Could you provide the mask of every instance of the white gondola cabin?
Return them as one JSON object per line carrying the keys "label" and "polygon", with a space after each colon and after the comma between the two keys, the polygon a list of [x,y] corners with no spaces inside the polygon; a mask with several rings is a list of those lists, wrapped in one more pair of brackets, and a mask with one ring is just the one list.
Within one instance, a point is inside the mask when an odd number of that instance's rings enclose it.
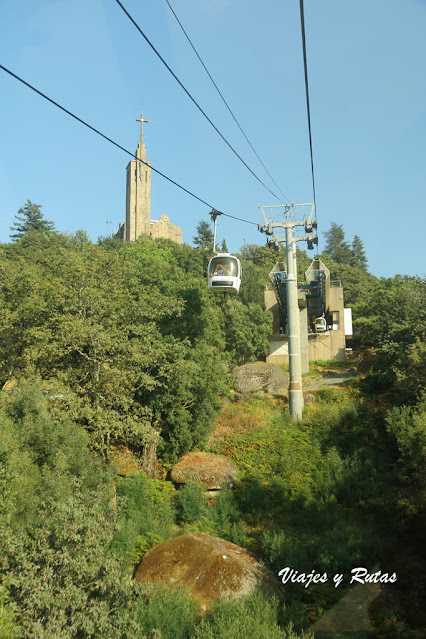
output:
{"label": "white gondola cabin", "polygon": [[326,332],[327,331],[327,327],[326,320],[324,317],[318,317],[317,319],[316,317],[314,324],[316,333]]}
{"label": "white gondola cabin", "polygon": [[208,267],[208,288],[214,291],[238,294],[241,282],[241,264],[238,258],[228,253],[219,253],[210,259]]}

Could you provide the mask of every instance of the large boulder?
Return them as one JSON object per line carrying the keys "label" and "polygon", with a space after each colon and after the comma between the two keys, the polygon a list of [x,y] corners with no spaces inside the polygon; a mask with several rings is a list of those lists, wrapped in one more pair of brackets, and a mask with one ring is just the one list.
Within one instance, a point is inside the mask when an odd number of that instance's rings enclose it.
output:
{"label": "large boulder", "polygon": [[188,587],[195,599],[199,601],[203,612],[210,608],[211,603],[223,597],[235,598],[250,594],[259,588],[268,593],[275,591],[276,583],[272,573],[256,561],[247,550],[224,540],[210,536],[204,533],[191,533],[167,540],[159,544],[147,552],[137,569],[134,578],[141,583],[165,583],[174,588]]}
{"label": "large boulder", "polygon": [[194,452],[184,455],[178,463],[172,468],[171,475],[171,480],[178,484],[183,484],[190,481],[195,482],[203,486],[209,490],[218,490],[225,486],[232,486],[237,476],[237,470],[230,460],[226,456],[209,453],[199,452]]}
{"label": "large boulder", "polygon": [[288,376],[280,367],[264,362],[257,362],[243,365],[233,370],[239,387],[242,392],[259,391],[264,390],[270,393],[283,393],[288,389],[289,381]]}

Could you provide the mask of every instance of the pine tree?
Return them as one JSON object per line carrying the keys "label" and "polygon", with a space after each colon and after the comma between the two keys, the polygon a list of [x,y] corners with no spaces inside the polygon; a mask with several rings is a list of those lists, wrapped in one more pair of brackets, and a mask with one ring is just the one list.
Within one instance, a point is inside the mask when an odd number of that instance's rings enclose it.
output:
{"label": "pine tree", "polygon": [[326,243],[325,251],[330,257],[333,262],[350,264],[353,255],[348,243],[345,240],[345,236],[343,226],[332,222],[329,231],[324,232]]}
{"label": "pine tree", "polygon": [[352,251],[353,257],[351,263],[351,265],[358,267],[364,271],[367,271],[368,261],[365,252],[364,248],[363,243],[359,236],[355,235],[352,244]]}
{"label": "pine tree", "polygon": [[201,220],[196,227],[197,235],[193,237],[194,244],[198,247],[212,248],[214,238],[214,234],[209,223],[203,220]]}
{"label": "pine tree", "polygon": [[19,209],[18,213],[15,217],[16,220],[10,228],[14,232],[10,237],[15,241],[19,240],[22,237],[29,231],[35,231],[39,233],[50,234],[55,230],[54,223],[49,221],[45,220],[41,211],[41,205],[34,204],[28,199],[23,208]]}
{"label": "pine tree", "polygon": [[226,253],[228,253],[229,252],[227,246],[225,238],[224,240],[223,238],[221,248],[221,252]]}

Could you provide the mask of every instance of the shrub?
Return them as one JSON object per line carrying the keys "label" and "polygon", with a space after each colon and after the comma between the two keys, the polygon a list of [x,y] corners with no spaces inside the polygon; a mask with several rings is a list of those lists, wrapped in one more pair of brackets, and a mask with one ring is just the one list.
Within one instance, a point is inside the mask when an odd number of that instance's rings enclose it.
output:
{"label": "shrub", "polygon": [[72,499],[56,504],[45,504],[40,514],[45,522],[27,531],[12,532],[5,527],[1,528],[1,568],[10,584],[10,594],[19,614],[23,617],[22,628],[24,637],[73,639],[80,636],[88,637],[107,636],[111,639],[124,639],[132,633],[136,634],[137,626],[129,604],[140,590],[137,584],[124,581],[120,563],[105,555],[105,548],[112,536],[114,523],[108,511],[102,507],[95,495],[88,493],[84,495],[76,493]]}
{"label": "shrub", "polygon": [[147,592],[147,597],[139,599],[136,603],[137,616],[140,629],[144,636],[157,637],[164,639],[193,639],[199,605],[186,590],[174,590],[162,584]]}
{"label": "shrub", "polygon": [[162,541],[161,537],[151,532],[142,535],[138,535],[135,540],[134,545],[134,549],[133,553],[129,553],[128,557],[133,565],[139,564],[145,554],[152,548],[158,544]]}
{"label": "shrub", "polygon": [[239,509],[246,515],[250,516],[256,524],[259,524],[261,520],[270,509],[270,501],[266,483],[258,478],[252,477],[248,477],[236,486],[236,498],[238,502]]}
{"label": "shrub", "polygon": [[203,493],[203,488],[194,482],[188,482],[178,491],[177,500],[177,510],[179,518],[184,522],[192,523],[201,517],[206,513],[206,502]]}
{"label": "shrub", "polygon": [[[221,602],[216,605],[208,615],[204,618],[196,629],[194,639],[302,639],[302,635],[295,635],[291,625],[282,631],[277,622],[277,601],[259,593],[255,593],[249,597],[237,601]],[[305,635],[306,639],[310,638]]]}
{"label": "shrub", "polygon": [[327,386],[317,390],[315,396],[317,400],[324,403],[341,402],[347,400],[347,393],[345,390],[331,386]]}
{"label": "shrub", "polygon": [[297,569],[300,572],[312,570],[311,565],[311,560],[308,554],[308,548],[307,537],[296,532],[277,530],[267,531],[262,534],[260,543],[262,554],[275,573],[287,566]]}
{"label": "shrub", "polygon": [[10,600],[9,592],[5,586],[0,583],[0,635],[1,639],[20,639],[22,636],[22,629],[19,624],[19,618],[16,611],[16,606]]}
{"label": "shrub", "polygon": [[169,538],[175,534],[175,526],[174,522],[176,513],[173,502],[175,491],[171,483],[150,479],[142,474],[138,474],[118,479],[117,484],[117,494],[119,507],[118,520],[118,529],[113,539],[112,546],[114,553],[123,558],[129,563],[136,563],[141,557],[144,552],[154,545],[154,539],[158,543]]}
{"label": "shrub", "polygon": [[0,515],[12,525],[22,526],[35,523],[39,506],[48,499],[54,502],[65,501],[73,495],[76,483],[83,490],[91,491],[104,487],[112,480],[91,453],[88,446],[89,440],[86,431],[66,418],[54,419],[48,410],[46,397],[35,382],[22,381],[19,388],[12,393],[11,398],[0,394],[0,480]]}
{"label": "shrub", "polygon": [[426,504],[426,477],[425,473],[426,451],[426,399],[415,409],[406,406],[393,408],[389,413],[386,419],[386,428],[396,447],[396,454],[397,470],[400,480],[406,491],[405,499],[408,509],[412,513],[421,511]]}
{"label": "shrub", "polygon": [[238,545],[245,546],[249,545],[250,541],[247,536],[245,526],[242,520],[242,514],[238,506],[234,491],[229,488],[223,488],[215,499],[214,504],[209,514],[210,519],[214,524],[217,531],[217,535]]}

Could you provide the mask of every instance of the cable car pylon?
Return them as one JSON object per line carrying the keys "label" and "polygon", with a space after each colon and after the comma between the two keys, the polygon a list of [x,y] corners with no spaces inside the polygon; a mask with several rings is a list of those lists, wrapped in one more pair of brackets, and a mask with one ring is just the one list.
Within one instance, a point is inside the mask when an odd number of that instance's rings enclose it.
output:
{"label": "cable car pylon", "polygon": [[[315,203],[303,204],[291,204],[287,205],[259,206],[266,224],[257,226],[260,231],[268,235],[268,243],[279,249],[280,243],[286,243],[287,259],[286,294],[287,318],[288,352],[290,381],[289,388],[289,399],[291,421],[296,422],[301,420],[304,403],[302,389],[301,345],[297,282],[296,245],[298,241],[307,241],[308,249],[312,249],[314,244],[318,244],[318,237],[313,235],[318,225],[312,219],[315,208]],[[275,209],[276,213],[282,213],[282,221],[273,221],[266,217],[265,209]],[[305,234],[297,237],[293,231],[297,227],[304,227]],[[310,207],[310,211],[307,216],[304,211],[305,207]]]}

